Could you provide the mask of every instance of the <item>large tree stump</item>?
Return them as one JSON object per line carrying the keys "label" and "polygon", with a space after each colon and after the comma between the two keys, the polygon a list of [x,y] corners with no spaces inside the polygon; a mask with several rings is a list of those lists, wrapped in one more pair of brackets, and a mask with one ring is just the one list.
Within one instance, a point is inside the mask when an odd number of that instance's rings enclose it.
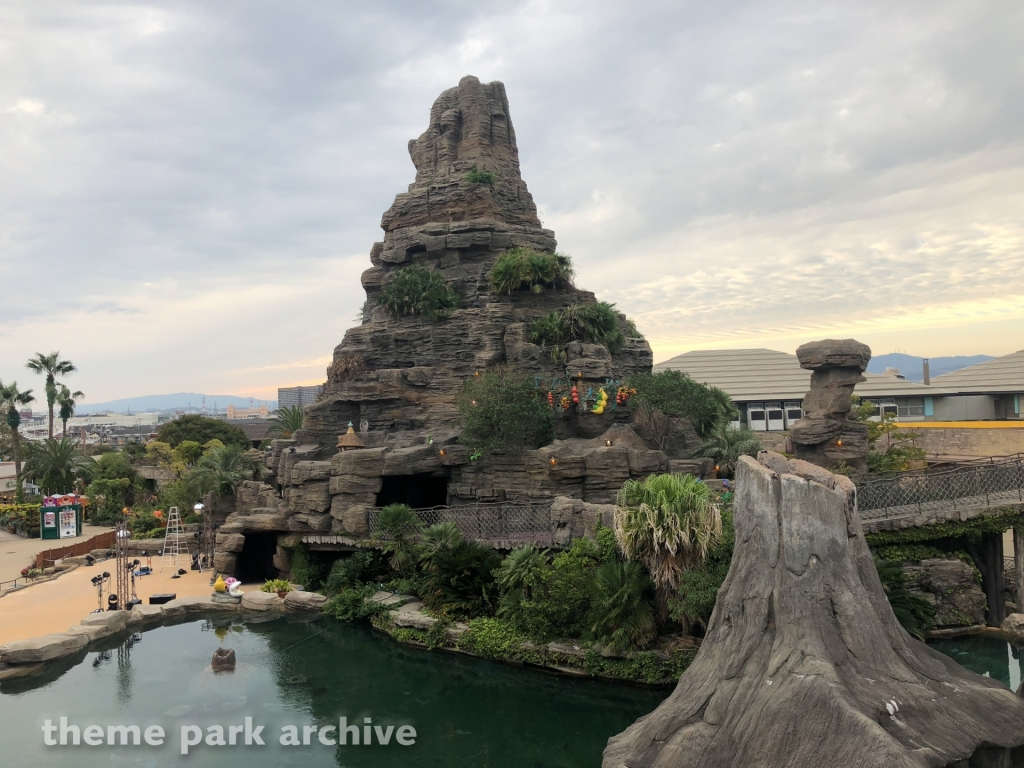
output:
{"label": "large tree stump", "polygon": [[1024,702],[1002,684],[972,673],[908,635],[895,618],[884,593],[861,529],[852,482],[808,463],[762,451],[757,460],[742,458],[737,471],[735,512],[736,548],[701,650],[667,701],[610,741],[604,755],[603,768],[824,768],[920,768],[938,766],[1013,768],[1024,766]]}

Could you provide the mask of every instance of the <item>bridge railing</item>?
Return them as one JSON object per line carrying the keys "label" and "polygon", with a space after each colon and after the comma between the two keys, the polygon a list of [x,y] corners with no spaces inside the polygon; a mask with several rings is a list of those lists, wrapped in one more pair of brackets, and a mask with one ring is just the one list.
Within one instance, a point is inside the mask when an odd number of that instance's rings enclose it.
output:
{"label": "bridge railing", "polygon": [[1024,503],[1024,460],[1018,456],[1010,459],[960,466],[940,472],[908,472],[898,476],[863,482],[857,488],[858,508],[863,519],[874,519],[934,511],[995,506],[1014,503]]}
{"label": "bridge railing", "polygon": [[[425,526],[446,522],[453,522],[465,538],[479,541],[498,542],[502,541],[543,542],[552,537],[551,503],[529,503],[498,502],[473,504],[462,506],[441,506],[413,510]],[[381,508],[371,508],[367,515],[370,534],[380,534],[379,520]]]}

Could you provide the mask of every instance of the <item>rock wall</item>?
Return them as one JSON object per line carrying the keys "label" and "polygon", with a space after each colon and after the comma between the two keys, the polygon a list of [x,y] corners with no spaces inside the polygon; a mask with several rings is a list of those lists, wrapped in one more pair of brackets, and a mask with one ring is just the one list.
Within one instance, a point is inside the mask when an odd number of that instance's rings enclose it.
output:
{"label": "rock wall", "polygon": [[936,628],[982,625],[986,622],[986,598],[980,584],[980,576],[972,566],[958,559],[933,558],[902,565],[907,578],[907,589],[925,597],[935,608],[935,624]]}

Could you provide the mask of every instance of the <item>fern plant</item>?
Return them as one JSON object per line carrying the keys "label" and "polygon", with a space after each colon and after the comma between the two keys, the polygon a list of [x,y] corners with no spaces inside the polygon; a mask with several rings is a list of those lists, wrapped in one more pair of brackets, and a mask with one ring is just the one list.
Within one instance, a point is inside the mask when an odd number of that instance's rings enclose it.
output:
{"label": "fern plant", "polygon": [[445,280],[441,274],[417,265],[413,265],[396,270],[379,297],[379,304],[395,317],[414,315],[423,315],[434,321],[448,316],[451,310],[459,307],[459,296],[453,284]]}
{"label": "fern plant", "polygon": [[540,252],[528,248],[521,247],[511,249],[498,259],[488,276],[492,290],[500,295],[507,295],[518,290],[530,290],[539,294],[546,289],[563,289],[571,286],[574,273],[570,257],[563,254]]}
{"label": "fern plant", "polygon": [[625,335],[619,324],[619,316],[613,305],[606,302],[577,303],[551,313],[538,319],[532,324],[530,332],[530,342],[544,346],[560,346],[573,341],[604,345],[612,354],[620,351],[625,342]]}

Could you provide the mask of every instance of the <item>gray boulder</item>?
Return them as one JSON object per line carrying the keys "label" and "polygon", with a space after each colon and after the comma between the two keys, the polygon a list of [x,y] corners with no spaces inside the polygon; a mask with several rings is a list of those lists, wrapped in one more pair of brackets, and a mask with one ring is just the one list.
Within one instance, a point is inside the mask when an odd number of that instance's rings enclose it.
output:
{"label": "gray boulder", "polygon": [[85,634],[56,633],[9,643],[0,647],[0,661],[12,665],[32,664],[60,658],[71,655],[83,648],[90,642],[89,637]]}

